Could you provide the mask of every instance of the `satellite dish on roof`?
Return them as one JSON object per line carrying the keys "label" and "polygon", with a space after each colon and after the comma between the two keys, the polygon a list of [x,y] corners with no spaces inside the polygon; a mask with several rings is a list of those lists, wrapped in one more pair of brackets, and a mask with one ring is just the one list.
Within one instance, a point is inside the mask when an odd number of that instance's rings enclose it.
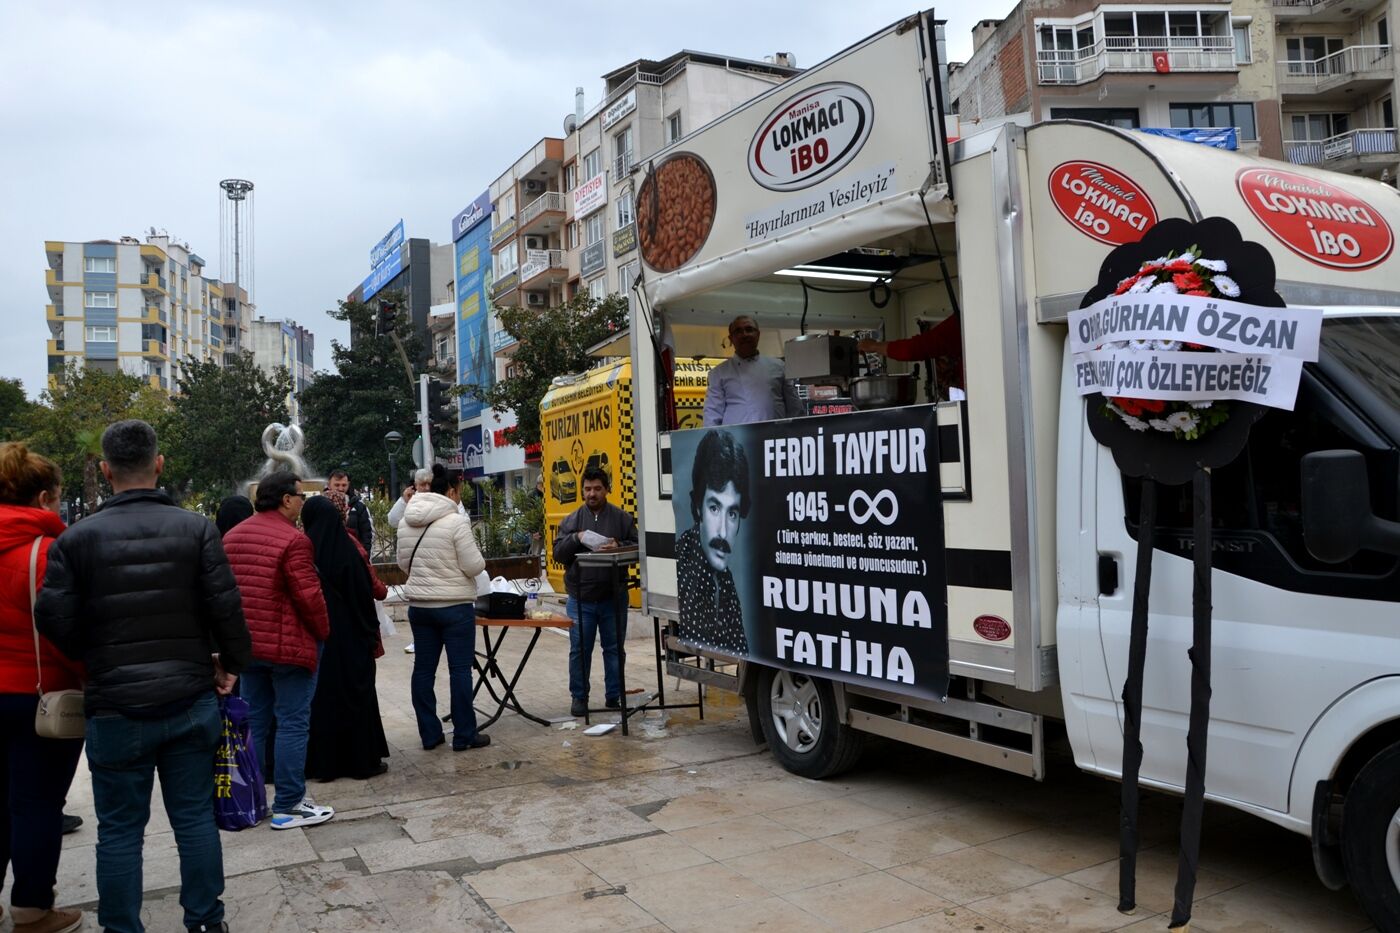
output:
{"label": "satellite dish on roof", "polygon": [[576,116],[573,114],[569,114],[564,118],[563,125],[563,130],[566,135],[572,133],[576,130],[577,124]]}

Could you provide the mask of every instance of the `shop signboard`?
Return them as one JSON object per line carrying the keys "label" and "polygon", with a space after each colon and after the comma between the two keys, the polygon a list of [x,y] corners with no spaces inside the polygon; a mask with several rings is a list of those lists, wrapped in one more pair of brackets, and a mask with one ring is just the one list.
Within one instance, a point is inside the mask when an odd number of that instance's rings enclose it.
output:
{"label": "shop signboard", "polygon": [[[494,355],[489,332],[492,265],[489,245],[491,205],[489,192],[485,192],[453,220],[454,231],[466,226],[454,245],[456,264],[455,288],[457,308],[457,384],[489,387],[494,382]],[[458,398],[459,420],[464,421],[477,417],[482,411],[482,402],[469,393]]]}

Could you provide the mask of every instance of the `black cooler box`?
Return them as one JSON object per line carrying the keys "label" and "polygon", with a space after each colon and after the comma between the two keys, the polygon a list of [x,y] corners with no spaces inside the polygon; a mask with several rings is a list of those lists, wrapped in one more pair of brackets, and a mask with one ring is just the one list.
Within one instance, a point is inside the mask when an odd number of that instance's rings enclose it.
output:
{"label": "black cooler box", "polygon": [[524,619],[526,596],[516,593],[494,592],[479,595],[475,602],[475,614],[500,619]]}

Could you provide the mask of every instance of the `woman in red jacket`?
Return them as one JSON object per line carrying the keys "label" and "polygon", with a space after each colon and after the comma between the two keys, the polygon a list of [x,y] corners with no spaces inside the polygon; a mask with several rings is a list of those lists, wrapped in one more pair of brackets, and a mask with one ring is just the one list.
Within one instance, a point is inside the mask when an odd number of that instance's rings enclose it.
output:
{"label": "woman in red jacket", "polygon": [[43,639],[36,640],[31,611],[31,595],[43,580],[49,544],[65,529],[57,511],[62,477],[56,465],[18,443],[0,444],[0,880],[7,861],[14,867],[12,896],[14,929],[20,933],[65,933],[82,925],[82,914],[75,910],[54,910],[55,884],[61,846],[62,808],[81,753],[82,741],[39,738],[33,728],[39,692],[81,688],[81,670]]}

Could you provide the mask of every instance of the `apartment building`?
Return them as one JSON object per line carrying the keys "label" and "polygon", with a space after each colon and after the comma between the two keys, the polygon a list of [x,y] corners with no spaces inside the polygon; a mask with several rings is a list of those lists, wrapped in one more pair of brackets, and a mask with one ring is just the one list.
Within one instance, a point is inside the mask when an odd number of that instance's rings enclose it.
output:
{"label": "apartment building", "polygon": [[1290,161],[1394,182],[1400,169],[1395,125],[1396,56],[1392,54],[1390,36],[1391,0],[1271,0],[1275,32],[1272,48],[1280,94],[1286,157]]}
{"label": "apartment building", "polygon": [[300,422],[299,401],[301,394],[312,381],[314,370],[314,336],[309,330],[290,320],[267,320],[260,316],[251,323],[249,344],[255,364],[265,372],[271,374],[279,367],[285,368],[291,377],[292,385],[287,401],[290,416],[293,422]]}
{"label": "apartment building", "polygon": [[173,391],[186,359],[222,361],[246,344],[252,309],[243,290],[205,276],[205,261],[185,244],[153,231],[143,242],[135,237],[81,242],[45,241],[48,330],[48,370],[52,378],[70,363],[133,374],[166,391]]}
{"label": "apartment building", "polygon": [[[347,300],[371,302],[382,292],[398,292],[407,306],[399,312],[408,316],[423,347],[423,358],[427,357],[431,343],[429,320],[431,307],[452,301],[453,271],[453,248],[451,244],[437,244],[426,238],[406,238],[403,233],[403,224],[401,220],[393,230],[370,248],[370,271],[366,278],[347,295]],[[357,336],[352,329],[351,337],[352,347]]]}
{"label": "apartment building", "polygon": [[1177,0],[1147,4],[1100,4],[1091,0],[1023,0],[1004,20],[983,20],[973,28],[974,52],[968,62],[949,65],[949,99],[965,134],[975,132],[979,121],[1024,112],[1034,120],[1063,118],[1091,120],[1126,128],[1155,127],[1196,128],[1237,127],[1241,149],[1272,158],[1284,158],[1270,0],[1236,0],[1232,3],[1207,3]]}

